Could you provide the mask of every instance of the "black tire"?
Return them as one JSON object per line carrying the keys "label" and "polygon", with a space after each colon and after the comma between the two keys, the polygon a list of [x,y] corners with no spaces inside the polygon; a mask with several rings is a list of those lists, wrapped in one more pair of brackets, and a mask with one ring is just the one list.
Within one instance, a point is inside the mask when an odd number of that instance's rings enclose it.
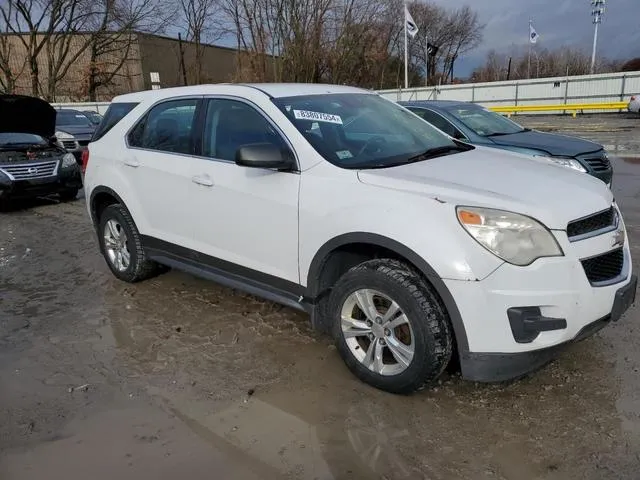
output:
{"label": "black tire", "polygon": [[[120,280],[131,283],[139,282],[153,277],[159,274],[162,269],[156,262],[148,259],[143,247],[140,234],[128,210],[119,204],[112,204],[105,208],[100,217],[98,229],[98,236],[101,251],[112,273]],[[106,252],[104,234],[105,229],[107,222],[112,219],[116,220],[120,225],[126,234],[127,238],[126,244],[130,255],[130,262],[125,271],[118,270],[111,262]]]}
{"label": "black tire", "polygon": [[[337,348],[348,368],[362,381],[379,389],[393,393],[406,394],[420,390],[428,386],[439,377],[446,368],[451,358],[452,350],[452,336],[450,324],[446,312],[433,288],[416,272],[404,263],[389,259],[378,259],[365,262],[351,269],[338,280],[330,295],[328,309],[333,321],[333,332]],[[414,357],[404,371],[395,375],[383,375],[368,369],[354,355],[348,347],[341,328],[341,313],[344,302],[355,292],[361,289],[373,289],[387,296],[395,301],[406,316],[413,331],[414,347]]]}
{"label": "black tire", "polygon": [[67,202],[75,200],[78,194],[79,190],[80,189],[74,188],[73,189],[63,190],[63,191],[59,193],[60,200],[64,202]]}

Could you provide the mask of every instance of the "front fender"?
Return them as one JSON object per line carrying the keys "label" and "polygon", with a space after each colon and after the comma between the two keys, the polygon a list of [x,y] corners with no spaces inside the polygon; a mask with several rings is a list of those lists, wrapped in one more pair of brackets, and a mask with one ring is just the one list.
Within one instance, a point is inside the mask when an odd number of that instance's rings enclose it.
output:
{"label": "front fender", "polygon": [[[303,285],[308,285],[311,265],[326,253],[344,244],[346,238],[352,243],[377,243],[373,240],[383,238],[403,247],[402,251],[390,248],[403,257],[408,251],[427,263],[438,278],[455,280],[474,281],[484,279],[504,262],[491,254],[470,237],[458,223],[454,204],[414,193],[383,189],[358,182],[343,182],[339,179],[331,179],[331,185],[324,185],[325,180],[319,177],[303,181],[300,199],[300,278]],[[322,195],[322,203],[316,200]],[[325,194],[332,190],[331,195]]]}

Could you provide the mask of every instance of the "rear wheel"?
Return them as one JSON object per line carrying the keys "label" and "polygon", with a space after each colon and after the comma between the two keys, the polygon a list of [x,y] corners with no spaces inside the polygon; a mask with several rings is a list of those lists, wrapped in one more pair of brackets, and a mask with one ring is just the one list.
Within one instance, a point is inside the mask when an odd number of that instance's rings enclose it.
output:
{"label": "rear wheel", "polygon": [[101,249],[109,267],[115,276],[121,280],[132,283],[150,278],[160,273],[161,269],[157,263],[148,259],[144,250],[139,232],[129,212],[121,204],[113,204],[105,208],[100,217],[98,233]]}
{"label": "rear wheel", "polygon": [[353,268],[339,280],[333,289],[329,301],[329,310],[334,322],[334,334],[338,350],[350,370],[363,381],[377,388],[394,393],[410,393],[423,388],[438,378],[450,361],[452,349],[452,336],[447,316],[435,292],[419,274],[403,263],[388,258],[366,262]]}

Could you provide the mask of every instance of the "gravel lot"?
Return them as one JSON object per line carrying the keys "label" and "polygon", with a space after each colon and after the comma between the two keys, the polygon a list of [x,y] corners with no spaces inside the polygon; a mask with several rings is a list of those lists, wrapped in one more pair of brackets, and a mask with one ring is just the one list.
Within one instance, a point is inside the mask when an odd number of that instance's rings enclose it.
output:
{"label": "gravel lot", "polygon": [[[463,381],[453,372],[436,388],[408,397],[392,396],[365,386],[350,375],[327,338],[311,332],[307,318],[296,312],[175,271],[134,287],[114,280],[100,256],[83,199],[65,205],[43,199],[0,216],[0,478],[4,480],[55,479],[282,479],[639,479],[640,472],[640,311],[634,306],[621,321],[569,349],[556,362],[524,380],[510,384],[482,385]],[[614,193],[624,212],[638,269],[640,237],[640,118],[620,114],[577,118],[541,117],[518,118],[526,126],[578,135],[604,143],[614,155]]]}

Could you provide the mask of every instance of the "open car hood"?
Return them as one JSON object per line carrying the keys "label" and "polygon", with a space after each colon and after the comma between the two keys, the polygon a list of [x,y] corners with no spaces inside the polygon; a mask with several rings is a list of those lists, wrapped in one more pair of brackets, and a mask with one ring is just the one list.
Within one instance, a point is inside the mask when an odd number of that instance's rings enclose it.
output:
{"label": "open car hood", "polygon": [[56,112],[54,108],[46,101],[33,97],[17,95],[0,95],[0,133],[26,133],[39,135],[47,139],[51,137],[55,134]]}

